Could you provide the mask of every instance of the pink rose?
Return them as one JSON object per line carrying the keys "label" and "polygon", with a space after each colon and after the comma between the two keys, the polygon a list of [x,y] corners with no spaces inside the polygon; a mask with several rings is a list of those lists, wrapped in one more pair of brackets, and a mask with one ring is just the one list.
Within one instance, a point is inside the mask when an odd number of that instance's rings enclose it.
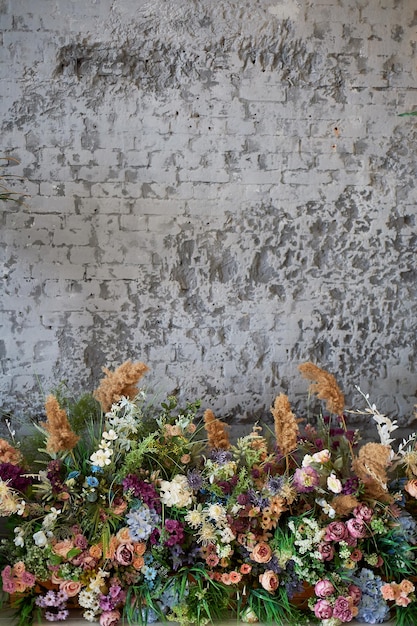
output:
{"label": "pink rose", "polygon": [[351,598],[348,599],[342,596],[339,596],[336,601],[333,610],[333,617],[340,619],[343,622],[348,622],[352,620],[353,616],[351,608],[351,602],[352,602]]}
{"label": "pink rose", "polygon": [[130,543],[125,543],[119,545],[116,550],[115,556],[115,560],[121,565],[125,566],[129,565],[133,562],[134,554],[134,546]]}
{"label": "pink rose", "polygon": [[320,554],[321,560],[326,561],[331,561],[334,557],[334,549],[332,545],[327,543],[327,544],[323,543],[318,546],[318,549]]}
{"label": "pink rose", "polygon": [[270,561],[272,557],[272,550],[269,545],[265,542],[259,542],[252,551],[250,555],[251,559],[257,563],[266,563]]}
{"label": "pink rose", "polygon": [[279,583],[279,579],[275,572],[271,570],[267,570],[267,571],[260,575],[259,580],[261,584],[264,589],[271,593],[275,591],[278,587]]}
{"label": "pink rose", "polygon": [[329,619],[333,616],[333,610],[331,605],[329,601],[324,599],[321,599],[315,604],[314,609],[315,616],[320,620]]}
{"label": "pink rose", "polygon": [[346,526],[351,536],[356,539],[360,539],[366,537],[367,531],[365,523],[362,519],[358,518],[352,518],[346,521]]}
{"label": "pink rose", "polygon": [[24,571],[21,576],[21,582],[27,587],[33,587],[35,584],[36,580],[35,575],[27,571]]}
{"label": "pink rose", "polygon": [[317,582],[315,586],[315,594],[320,598],[324,598],[329,596],[333,594],[335,590],[335,589],[332,583],[327,579],[322,579]]}
{"label": "pink rose", "polygon": [[104,611],[100,616],[100,621],[99,619],[100,626],[116,626],[118,623],[120,619],[120,612],[117,610],[112,610],[110,611]]}
{"label": "pink rose", "polygon": [[336,521],[331,523],[327,526],[326,530],[325,541],[333,541],[338,542],[346,540],[348,536],[348,530],[344,522]]}
{"label": "pink rose", "polygon": [[65,580],[61,582],[60,582],[59,586],[60,590],[66,593],[68,597],[74,597],[78,594],[81,589],[81,583],[75,581],[69,580]]}
{"label": "pink rose", "polygon": [[364,504],[360,504],[354,509],[353,513],[355,517],[362,519],[365,523],[369,523],[371,520],[373,516],[373,510],[368,506]]}
{"label": "pink rose", "polygon": [[353,601],[354,606],[358,606],[360,602],[362,596],[362,592],[360,588],[353,584],[349,584],[348,589],[349,594]]}

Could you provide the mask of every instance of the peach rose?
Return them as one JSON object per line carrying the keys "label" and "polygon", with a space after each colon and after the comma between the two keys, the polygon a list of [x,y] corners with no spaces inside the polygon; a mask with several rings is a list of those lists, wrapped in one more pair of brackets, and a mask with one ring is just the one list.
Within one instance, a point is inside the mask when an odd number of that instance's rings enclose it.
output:
{"label": "peach rose", "polygon": [[146,549],[146,543],[144,542],[138,542],[134,544],[134,551],[136,555],[141,556],[145,553]]}
{"label": "peach rose", "polygon": [[100,544],[93,544],[89,549],[89,555],[95,559],[97,560],[101,558],[102,554],[102,548]]}
{"label": "peach rose", "polygon": [[25,565],[23,561],[19,561],[15,563],[13,567],[13,571],[14,575],[19,576],[25,571]]}
{"label": "peach rose", "polygon": [[415,590],[415,588],[414,584],[410,581],[409,580],[403,579],[400,584],[400,588],[401,592],[407,594],[407,595],[411,593]]}
{"label": "peach rose", "polygon": [[271,570],[268,570],[259,576],[259,581],[264,589],[272,594],[278,587],[279,583],[279,579],[276,573]]}
{"label": "peach rose", "polygon": [[105,553],[105,558],[113,559],[117,548],[119,544],[119,543],[118,539],[114,536],[113,535],[110,539],[109,544]]}
{"label": "peach rose", "polygon": [[117,532],[116,536],[117,540],[121,543],[131,543],[132,540],[129,529],[130,528],[124,527]]}
{"label": "peach rose", "polygon": [[251,559],[257,563],[267,563],[271,560],[272,556],[272,551],[269,545],[265,542],[259,542],[254,548],[251,553]]}
{"label": "peach rose", "polygon": [[66,539],[59,542],[58,542],[54,545],[52,547],[53,552],[59,556],[66,558],[69,551],[74,548],[74,545],[71,539]]}
{"label": "peach rose", "polygon": [[133,567],[137,570],[140,570],[144,565],[144,558],[141,556],[139,556],[134,558],[132,563]]}
{"label": "peach rose", "polygon": [[417,498],[417,480],[415,479],[411,479],[413,480],[410,480],[405,484],[404,489],[408,492],[411,497],[416,498]]}
{"label": "peach rose", "polygon": [[76,581],[69,580],[65,580],[61,582],[59,586],[61,591],[65,592],[66,593],[68,597],[73,597],[77,595],[81,589],[81,583]]}

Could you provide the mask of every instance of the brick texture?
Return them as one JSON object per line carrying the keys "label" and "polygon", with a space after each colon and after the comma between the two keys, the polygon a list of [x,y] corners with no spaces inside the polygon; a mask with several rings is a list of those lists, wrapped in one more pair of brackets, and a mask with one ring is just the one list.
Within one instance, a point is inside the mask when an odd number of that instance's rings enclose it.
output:
{"label": "brick texture", "polygon": [[267,419],[275,394],[286,391],[295,406],[305,407],[307,385],[297,373],[297,365],[309,359],[335,374],[351,406],[364,405],[354,386],[370,393],[373,402],[408,427],[416,401],[417,321],[416,118],[399,115],[417,108],[416,58],[417,20],[414,0],[306,0],[169,0],[80,3],[63,0],[0,0],[1,54],[0,72],[1,152],[19,161],[1,162],[6,183],[28,195],[23,205],[1,203],[0,398],[4,411],[20,416],[42,412],[42,395],[64,379],[74,391],[96,387],[103,366],[114,367],[129,358],[149,363],[148,384],[163,391],[178,390],[182,399],[204,398],[204,404],[239,428],[256,419]]}

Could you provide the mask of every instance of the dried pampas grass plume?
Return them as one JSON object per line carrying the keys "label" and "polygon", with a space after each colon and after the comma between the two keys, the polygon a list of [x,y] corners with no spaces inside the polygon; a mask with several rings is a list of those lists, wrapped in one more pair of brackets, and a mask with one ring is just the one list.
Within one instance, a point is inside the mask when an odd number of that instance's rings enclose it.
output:
{"label": "dried pampas grass plume", "polygon": [[107,368],[103,367],[102,370],[106,375],[101,381],[99,386],[94,392],[94,397],[101,405],[104,412],[108,412],[113,404],[117,402],[123,397],[133,399],[138,393],[137,383],[149,369],[145,364],[141,362],[133,363],[129,360],[120,365],[113,373]]}
{"label": "dried pampas grass plume", "polygon": [[297,438],[299,433],[298,420],[292,412],[290,403],[287,396],[282,393],[276,397],[273,407],[271,407],[271,412],[274,418],[274,423],[277,446],[283,456],[286,456],[295,450],[297,446]]}
{"label": "dried pampas grass plume", "polygon": [[47,449],[48,452],[53,453],[72,450],[80,439],[72,430],[65,410],[60,408],[57,398],[51,394],[46,399],[45,406],[47,421],[40,424],[48,432]]}
{"label": "dried pampas grass plume", "polygon": [[318,398],[325,401],[327,410],[334,415],[342,415],[344,408],[344,396],[337,384],[336,380],[334,376],[310,362],[299,365],[299,370],[306,379],[313,381],[313,382],[310,386],[311,393],[316,394]]}
{"label": "dried pampas grass plume", "polygon": [[21,453],[4,439],[0,439],[0,463],[9,463],[13,465],[18,465],[22,462],[22,457]]}
{"label": "dried pampas grass plume", "polygon": [[222,449],[226,450],[230,448],[229,436],[226,429],[226,425],[218,419],[215,416],[211,409],[207,409],[203,415],[205,429],[207,434],[209,448],[218,449]]}
{"label": "dried pampas grass plume", "polygon": [[391,450],[390,446],[376,443],[368,443],[361,447],[357,457],[353,460],[352,469],[365,486],[365,493],[368,497],[385,502],[392,502],[392,497],[388,492],[387,483],[388,479],[387,474],[387,468],[391,462]]}
{"label": "dried pampas grass plume", "polygon": [[336,496],[331,502],[331,506],[335,511],[337,515],[344,517],[350,515],[353,511],[360,503],[355,496],[351,495],[341,495]]}

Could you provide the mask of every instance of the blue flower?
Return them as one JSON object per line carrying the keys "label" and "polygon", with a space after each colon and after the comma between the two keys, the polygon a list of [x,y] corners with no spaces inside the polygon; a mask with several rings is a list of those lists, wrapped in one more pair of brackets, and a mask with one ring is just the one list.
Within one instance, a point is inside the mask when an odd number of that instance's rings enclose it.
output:
{"label": "blue flower", "polygon": [[73,471],[71,471],[68,475],[67,480],[73,479],[77,478],[80,474],[80,472],[75,470]]}
{"label": "blue flower", "polygon": [[102,473],[103,471],[103,470],[100,466],[94,465],[91,466],[91,471],[94,473]]}
{"label": "blue flower", "polygon": [[93,476],[88,476],[86,479],[87,483],[89,487],[97,487],[99,484],[99,482],[97,478]]}
{"label": "blue flower", "polygon": [[155,527],[160,523],[161,519],[159,515],[154,511],[149,509],[148,505],[142,504],[138,509],[130,511],[126,516],[127,523],[131,536],[134,541],[146,541],[150,536]]}

